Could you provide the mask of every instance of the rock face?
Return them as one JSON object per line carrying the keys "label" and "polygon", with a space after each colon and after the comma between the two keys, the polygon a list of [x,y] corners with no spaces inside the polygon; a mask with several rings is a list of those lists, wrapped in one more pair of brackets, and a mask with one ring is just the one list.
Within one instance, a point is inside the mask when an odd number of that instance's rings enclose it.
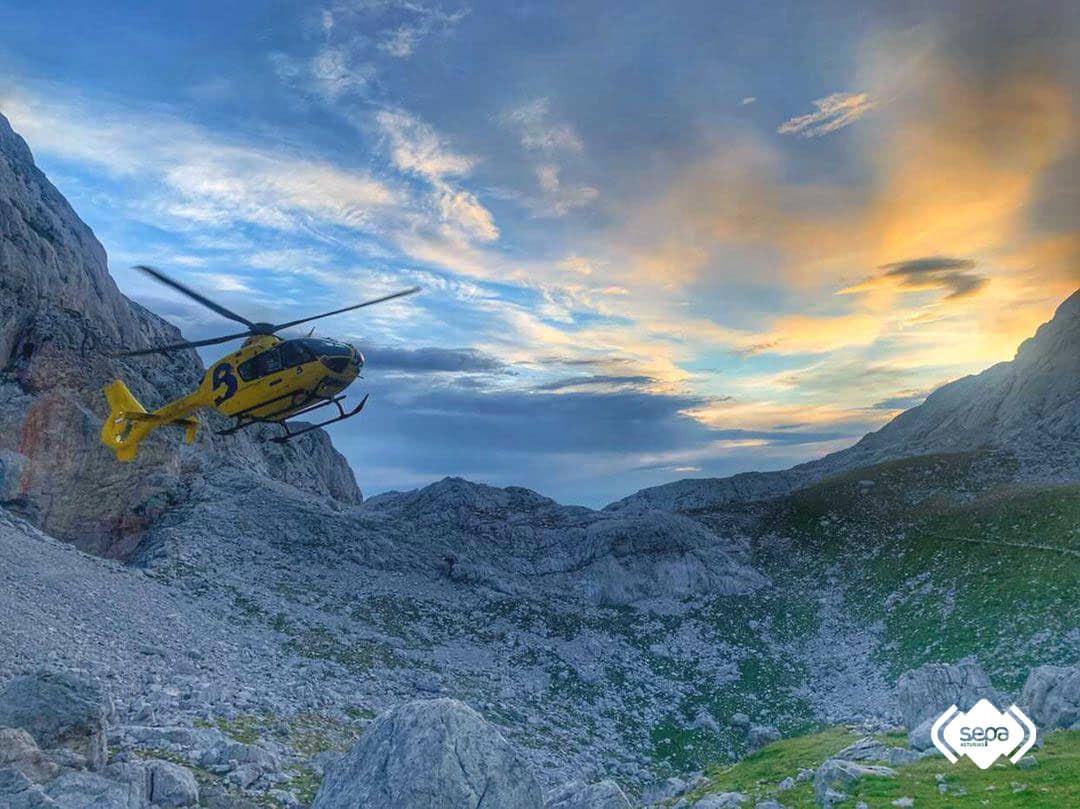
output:
{"label": "rock face", "polygon": [[103,247],[34,163],[29,149],[0,114],[0,503],[56,536],[95,553],[123,558],[131,554],[141,531],[162,513],[187,498],[212,469],[229,465],[253,475],[279,480],[325,497],[353,504],[361,499],[350,469],[320,430],[296,446],[265,444],[249,434],[221,438],[204,429],[195,446],[180,446],[178,436],[164,429],[147,440],[137,462],[121,465],[97,439],[106,410],[101,387],[120,376],[146,408],[156,407],[194,387],[204,370],[194,351],[119,360],[108,357],[121,346],[136,348],[180,339],[178,330],[121,294],[109,275]]}
{"label": "rock face", "polygon": [[1058,728],[1076,730],[1080,729],[1080,664],[1068,667],[1056,666],[1041,666],[1032,670],[1023,688],[1022,701],[1028,708],[1029,716],[1041,730],[1045,731]]}
{"label": "rock face", "polygon": [[1020,463],[1020,476],[1037,480],[1080,480],[1080,337],[1080,289],[1059,305],[1053,319],[1039,327],[1035,335],[1020,345],[1014,359],[939,387],[920,405],[903,412],[879,430],[866,435],[852,447],[782,472],[745,473],[722,479],[686,479],[643,490],[606,507],[612,511],[692,510],[780,497],[836,473],[905,457],[990,448],[1013,454]]}
{"label": "rock face", "polygon": [[30,781],[42,781],[57,775],[57,766],[45,758],[31,735],[21,728],[0,728],[0,770],[11,769],[18,771]]}
{"label": "rock face", "polygon": [[1000,707],[1006,707],[1008,703],[993,687],[985,673],[975,660],[968,658],[954,664],[932,663],[904,673],[897,683],[897,698],[904,727],[915,729],[927,720],[933,720],[952,704],[956,704],[961,710],[969,710],[979,699],[986,698]]}
{"label": "rock face", "polygon": [[0,727],[20,728],[28,732],[42,748],[65,748],[83,759],[90,768],[97,769],[105,764],[105,698],[97,685],[87,678],[69,672],[43,671],[36,674],[18,677],[9,682],[0,695]]}
{"label": "rock face", "polygon": [[507,741],[475,711],[452,699],[412,702],[377,718],[339,766],[331,772],[317,794],[312,809],[379,809],[392,806],[398,809],[476,809],[483,806],[504,809],[539,809],[543,806],[539,786]]}

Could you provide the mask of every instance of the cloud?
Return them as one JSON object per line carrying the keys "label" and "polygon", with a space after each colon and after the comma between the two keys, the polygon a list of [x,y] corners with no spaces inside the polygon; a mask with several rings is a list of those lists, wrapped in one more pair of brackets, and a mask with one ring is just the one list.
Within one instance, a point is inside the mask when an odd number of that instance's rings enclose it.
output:
{"label": "cloud", "polygon": [[945,300],[956,300],[972,296],[979,292],[989,281],[986,277],[970,272],[976,265],[975,260],[935,256],[884,264],[879,267],[885,273],[840,290],[838,294],[851,294],[865,292],[891,285],[904,290],[916,291],[929,290],[948,290]]}
{"label": "cloud", "polygon": [[399,347],[360,345],[367,360],[366,366],[377,371],[400,371],[414,374],[435,373],[475,373],[506,374],[510,372],[508,366],[496,357],[473,348],[454,348],[424,347],[412,349]]}
{"label": "cloud", "polygon": [[643,375],[589,375],[563,378],[537,385],[535,389],[539,391],[558,392],[569,390],[582,390],[602,388],[609,390],[624,388],[647,388],[655,384],[656,380],[649,376]]}
{"label": "cloud", "polygon": [[740,103],[741,106],[745,106],[750,105],[756,102],[757,98],[753,96],[747,96],[742,99]]}
{"label": "cloud", "polygon": [[407,200],[400,190],[360,170],[343,169],[326,162],[276,149],[235,142],[170,116],[150,116],[113,109],[90,111],[79,102],[12,93],[0,98],[0,107],[35,148],[67,159],[101,167],[111,174],[163,186],[150,202],[158,212],[172,218],[217,227],[237,221],[285,231],[296,231],[313,221],[350,228],[373,228]]}
{"label": "cloud", "polygon": [[402,170],[434,181],[469,173],[477,163],[477,158],[459,154],[451,150],[431,126],[405,111],[386,109],[378,112],[375,116],[376,124],[389,143],[391,157],[395,166]]}
{"label": "cloud", "polygon": [[906,410],[922,404],[933,389],[921,390],[910,389],[898,392],[894,395],[874,403],[870,406],[875,409],[892,411],[901,410]]}
{"label": "cloud", "polygon": [[500,121],[506,126],[516,131],[524,148],[551,154],[559,151],[578,153],[583,151],[584,145],[580,137],[570,124],[553,120],[550,108],[550,100],[544,96],[517,107],[507,110],[500,115]]}
{"label": "cloud", "polygon": [[560,154],[580,154],[584,148],[583,142],[573,127],[566,123],[554,120],[548,98],[540,98],[504,112],[499,119],[502,125],[516,132],[524,149],[543,155],[543,160],[533,168],[540,194],[538,199],[525,199],[525,204],[538,217],[561,217],[575,209],[587,206],[597,199],[599,191],[590,185],[565,183],[562,179],[563,168],[557,159]]}
{"label": "cloud", "polygon": [[590,205],[600,194],[596,188],[584,185],[564,185],[560,177],[561,168],[555,164],[545,163],[536,167],[536,174],[539,186],[543,194],[541,199],[529,204],[536,216],[562,217],[574,209]]}
{"label": "cloud", "polygon": [[866,93],[836,93],[814,101],[815,112],[793,117],[779,126],[777,130],[778,134],[791,134],[806,138],[818,137],[829,134],[853,123],[875,107],[877,103]]}
{"label": "cloud", "polygon": [[468,174],[477,162],[476,158],[459,154],[451,150],[430,125],[403,110],[382,110],[375,115],[375,122],[388,142],[392,161],[397,168],[427,180],[433,188],[435,207],[440,217],[452,230],[446,235],[489,242],[498,238],[499,232],[492,215],[473,193],[457,187],[448,179]]}
{"label": "cloud", "polygon": [[434,34],[446,34],[453,30],[469,13],[469,9],[461,9],[451,12],[444,11],[437,7],[409,1],[411,2],[387,3],[386,5],[405,15],[406,20],[395,27],[382,31],[378,36],[376,47],[381,51],[395,58],[405,58],[412,55],[422,40]]}

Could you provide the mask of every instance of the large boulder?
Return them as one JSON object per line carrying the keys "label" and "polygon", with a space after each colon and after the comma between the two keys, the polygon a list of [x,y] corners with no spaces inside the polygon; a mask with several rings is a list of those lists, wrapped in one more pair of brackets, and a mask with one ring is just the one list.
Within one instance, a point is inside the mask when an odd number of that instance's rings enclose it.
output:
{"label": "large boulder", "polygon": [[693,809],[739,809],[749,800],[748,796],[743,793],[737,792],[726,792],[722,793],[714,793],[703,797],[693,804]]}
{"label": "large boulder", "polygon": [[453,699],[410,702],[377,718],[339,765],[330,772],[315,798],[312,809],[474,809],[540,809],[543,805],[540,787],[519,756],[498,731],[471,708]]}
{"label": "large boulder", "polygon": [[1044,731],[1057,728],[1080,730],[1080,664],[1067,667],[1046,665],[1031,670],[1022,692],[1022,702],[1028,709],[1028,714],[1038,727]]}
{"label": "large boulder", "polygon": [[823,763],[817,770],[814,777],[814,796],[819,806],[828,809],[849,799],[848,791],[864,777],[895,777],[896,771],[888,767],[867,765],[840,759],[830,759]]}
{"label": "large boulder", "polygon": [[105,719],[107,713],[106,698],[98,686],[85,676],[74,672],[44,670],[12,679],[0,694],[0,727],[21,728],[29,733],[42,748],[64,748],[82,759],[93,770],[104,765],[106,752]]}
{"label": "large boulder", "polygon": [[57,769],[56,765],[45,758],[31,735],[21,728],[0,728],[0,769],[10,768],[18,771],[32,781],[37,782],[47,780],[56,775]]}
{"label": "large boulder", "polygon": [[930,663],[904,673],[899,679],[897,686],[897,699],[903,723],[909,730],[913,730],[926,720],[936,718],[953,704],[966,711],[984,697],[1002,708],[1008,704],[992,686],[986,674],[974,659],[967,658],[955,664]]}
{"label": "large boulder", "polygon": [[630,809],[630,803],[620,787],[614,781],[605,780],[594,784],[587,784],[582,781],[572,781],[558,788],[548,799],[544,809]]}

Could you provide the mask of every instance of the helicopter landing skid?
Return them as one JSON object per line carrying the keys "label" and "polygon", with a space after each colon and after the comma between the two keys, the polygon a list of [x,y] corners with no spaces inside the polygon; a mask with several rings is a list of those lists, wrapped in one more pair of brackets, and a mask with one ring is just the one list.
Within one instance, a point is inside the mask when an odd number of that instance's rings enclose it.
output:
{"label": "helicopter landing skid", "polygon": [[285,435],[271,438],[273,442],[283,444],[301,435],[326,426],[349,419],[362,411],[368,399],[368,395],[365,395],[358,405],[350,411],[346,411],[341,404],[343,397],[336,397],[298,412],[292,417],[315,410],[333,403],[339,411],[339,416],[314,424],[309,424],[297,430],[291,430],[288,421],[283,420],[279,422],[285,431]]}

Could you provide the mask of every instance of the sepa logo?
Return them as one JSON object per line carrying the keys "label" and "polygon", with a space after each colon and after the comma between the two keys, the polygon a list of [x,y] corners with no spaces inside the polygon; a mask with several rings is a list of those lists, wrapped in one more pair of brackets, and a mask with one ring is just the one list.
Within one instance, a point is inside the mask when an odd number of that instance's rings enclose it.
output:
{"label": "sepa logo", "polygon": [[960,757],[967,756],[981,769],[987,769],[1002,755],[1009,756],[1014,765],[1036,742],[1036,728],[1032,721],[1014,704],[1002,713],[991,702],[984,698],[979,700],[967,713],[960,711],[954,703],[936,720],[931,729],[931,738],[936,748],[952,763],[956,763]]}

